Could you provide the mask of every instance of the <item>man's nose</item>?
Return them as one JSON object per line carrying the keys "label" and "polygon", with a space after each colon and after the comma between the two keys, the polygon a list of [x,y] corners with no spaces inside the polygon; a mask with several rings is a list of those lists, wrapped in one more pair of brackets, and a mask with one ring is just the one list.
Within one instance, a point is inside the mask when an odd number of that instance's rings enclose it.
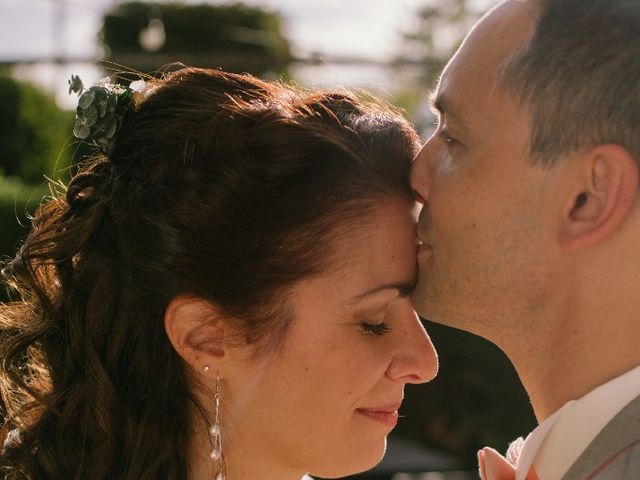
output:
{"label": "man's nose", "polygon": [[427,141],[413,160],[410,179],[411,186],[417,201],[423,204],[428,200],[430,177],[430,165],[428,159],[428,150],[429,144]]}

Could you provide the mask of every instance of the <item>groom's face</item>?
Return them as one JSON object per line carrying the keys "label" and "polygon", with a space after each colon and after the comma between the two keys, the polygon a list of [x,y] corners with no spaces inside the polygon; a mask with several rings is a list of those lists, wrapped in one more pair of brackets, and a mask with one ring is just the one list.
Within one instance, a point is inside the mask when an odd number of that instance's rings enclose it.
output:
{"label": "groom's face", "polygon": [[531,4],[512,1],[501,6],[483,19],[445,69],[434,97],[434,106],[439,117],[438,128],[415,159],[412,175],[412,186],[424,202],[418,225],[418,235],[426,245],[420,248],[418,259],[420,274],[415,299],[419,313],[429,319],[489,336],[502,319],[506,322],[539,306],[545,297],[545,277],[548,273],[544,252],[549,229],[545,227],[550,220],[544,215],[548,197],[549,172],[529,162],[529,125],[527,111],[505,93],[498,81],[499,68],[509,56],[531,36],[534,26]]}

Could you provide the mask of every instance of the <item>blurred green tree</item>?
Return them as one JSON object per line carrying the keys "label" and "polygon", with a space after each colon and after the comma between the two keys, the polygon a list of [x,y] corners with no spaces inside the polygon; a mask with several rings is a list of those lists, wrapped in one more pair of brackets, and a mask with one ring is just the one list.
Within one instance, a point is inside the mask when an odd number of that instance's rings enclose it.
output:
{"label": "blurred green tree", "polygon": [[499,0],[424,0],[423,5],[415,11],[413,18],[400,32],[401,38],[400,50],[390,63],[396,75],[398,87],[394,92],[394,102],[406,110],[418,129],[425,137],[429,136],[435,119],[427,107],[429,92],[433,89],[444,66],[473,24],[490,5],[495,4]]}
{"label": "blurred green tree", "polygon": [[100,38],[105,50],[105,60],[144,72],[154,71],[161,66],[179,62],[192,66],[222,68],[229,71],[246,72],[261,76],[275,76],[286,74],[291,58],[290,43],[283,34],[280,14],[259,8],[238,4],[211,5],[203,4],[196,5],[179,3],[130,2],[118,5],[105,15]]}
{"label": "blurred green tree", "polygon": [[[47,190],[45,177],[63,179],[68,176],[68,166],[75,147],[71,133],[75,113],[59,109],[53,98],[32,84],[16,80],[6,75],[0,75],[0,259],[12,257],[15,253],[20,241],[28,232],[28,217],[34,210]],[[6,299],[4,289],[0,287],[0,301]]]}
{"label": "blurred green tree", "polygon": [[0,74],[0,176],[16,176],[26,183],[42,183],[45,175],[54,176],[68,166],[70,151],[64,147],[71,138],[71,127],[73,123],[73,113],[62,110],[57,106],[53,98],[32,84],[16,80]]}
{"label": "blurred green tree", "polygon": [[[0,177],[0,260],[14,256],[21,239],[28,233],[29,217],[36,209],[44,195],[48,193],[48,186],[43,183],[37,186],[25,184],[19,179],[15,177],[6,178]],[[0,289],[0,301],[5,299],[3,289]]]}
{"label": "blurred green tree", "polygon": [[396,57],[395,62],[419,65],[422,75],[419,77],[423,85],[433,87],[442,69],[471,27],[486,9],[486,5],[490,4],[492,0],[479,1],[469,0],[426,0],[423,6],[416,10],[414,23],[401,33],[403,40],[401,53]]}

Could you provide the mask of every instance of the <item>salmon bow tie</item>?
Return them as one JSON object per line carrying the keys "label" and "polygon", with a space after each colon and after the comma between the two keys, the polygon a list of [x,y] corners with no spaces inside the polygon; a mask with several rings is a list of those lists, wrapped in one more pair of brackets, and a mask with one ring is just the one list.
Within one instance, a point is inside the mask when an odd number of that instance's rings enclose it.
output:
{"label": "salmon bow tie", "polygon": [[[515,466],[493,448],[485,447],[478,452],[479,473],[481,480],[515,480],[516,472]],[[532,467],[527,475],[526,480],[539,480]]]}

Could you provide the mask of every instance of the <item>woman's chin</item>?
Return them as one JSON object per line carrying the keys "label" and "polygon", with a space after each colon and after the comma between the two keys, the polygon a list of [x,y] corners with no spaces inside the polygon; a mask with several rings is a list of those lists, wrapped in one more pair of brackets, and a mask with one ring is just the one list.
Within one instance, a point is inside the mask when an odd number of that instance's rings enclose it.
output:
{"label": "woman's chin", "polygon": [[[349,449],[346,456],[340,455],[344,458],[342,462],[328,460],[325,464],[311,472],[308,473],[313,476],[328,479],[345,477],[370,470],[380,463],[386,451],[387,441],[386,436],[357,450]],[[338,456],[333,457],[337,460]]]}

